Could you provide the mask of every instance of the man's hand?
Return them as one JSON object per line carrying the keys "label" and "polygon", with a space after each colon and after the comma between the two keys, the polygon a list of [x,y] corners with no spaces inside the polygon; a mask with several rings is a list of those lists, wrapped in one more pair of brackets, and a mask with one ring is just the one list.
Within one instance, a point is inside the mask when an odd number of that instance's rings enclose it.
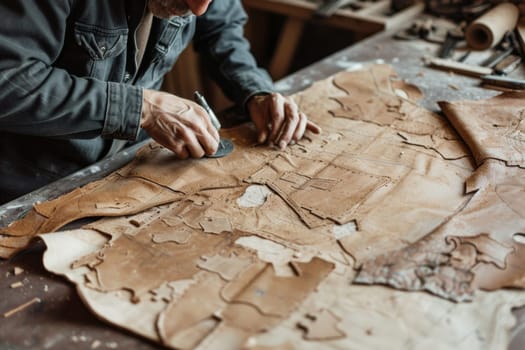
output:
{"label": "man's hand", "polygon": [[308,120],[307,116],[301,112],[293,99],[289,97],[285,97],[278,93],[255,95],[248,101],[247,106],[251,118],[257,127],[259,143],[266,143],[277,146],[282,150],[289,144],[299,141],[307,129],[316,134],[321,133],[321,128],[314,123]]}
{"label": "man's hand", "polygon": [[217,150],[220,138],[218,132],[213,126],[208,117],[204,109],[192,101],[175,96],[167,93],[144,89],[141,123],[141,127],[157,142],[173,152],[178,158],[185,159],[189,157],[200,158],[206,155],[213,155]]}

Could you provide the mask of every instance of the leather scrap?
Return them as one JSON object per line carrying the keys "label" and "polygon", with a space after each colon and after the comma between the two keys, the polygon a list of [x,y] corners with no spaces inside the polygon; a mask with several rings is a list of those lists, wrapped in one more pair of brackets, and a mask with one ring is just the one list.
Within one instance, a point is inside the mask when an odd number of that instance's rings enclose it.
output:
{"label": "leather scrap", "polygon": [[[293,96],[302,110],[324,129],[321,136],[310,135],[283,151],[256,145],[256,132],[251,124],[220,132],[235,142],[235,151],[226,158],[181,161],[155,143],[145,146],[131,163],[106,178],[52,201],[40,203],[23,219],[0,232],[0,253],[7,255],[23,247],[36,231],[57,228],[67,222],[91,215],[108,216],[79,230],[42,236],[49,248],[45,256],[46,268],[70,278],[88,307],[102,319],[171,348],[257,348],[290,344],[295,348],[403,348],[407,343],[419,348],[504,348],[512,318],[511,307],[525,304],[522,291],[498,290],[505,287],[525,288],[525,245],[515,237],[525,232],[525,175],[514,152],[521,149],[521,121],[516,96],[503,96],[509,104],[502,117],[479,101],[475,111],[488,110],[469,132],[466,121],[474,118],[456,104],[450,121],[417,105],[421,93],[398,79],[389,65],[372,65],[359,71],[342,72]],[[257,201],[240,200],[254,184],[258,186]],[[490,138],[486,143],[476,130],[485,128]],[[307,329],[305,334],[296,327],[299,321]],[[409,294],[405,290],[430,292]],[[357,283],[389,286],[363,286]],[[343,235],[337,229],[348,228]]]}
{"label": "leather scrap", "polygon": [[246,258],[238,257],[226,257],[219,255],[212,256],[201,256],[202,261],[197,264],[198,267],[204,270],[217,273],[223,279],[227,281],[231,281],[242,271],[249,265],[252,263],[252,259],[247,257]]}
{"label": "leather scrap", "polygon": [[242,273],[235,282],[231,282],[225,286],[221,293],[224,299],[231,303],[243,303],[253,305],[264,315],[281,317],[285,316],[292,310],[297,307],[297,303],[306,297],[326,276],[334,267],[334,265],[318,258],[314,258],[308,263],[297,263],[296,265],[300,271],[300,275],[296,277],[276,277],[272,265],[269,264],[262,266],[254,271],[247,270],[248,273]]}
{"label": "leather scrap", "polygon": [[452,254],[464,245],[469,245],[475,248],[476,252],[476,262],[491,263],[501,269],[505,269],[507,256],[514,251],[514,247],[509,247],[493,239],[486,233],[481,234],[473,237],[460,237],[450,236],[446,237],[446,242],[455,245],[455,249]]}
{"label": "leather scrap", "polygon": [[304,338],[307,340],[327,340],[340,339],[345,337],[346,333],[340,330],[338,326],[340,319],[331,312],[325,309],[313,314],[307,314],[305,318],[297,325],[301,328],[305,330]]}
{"label": "leather scrap", "polygon": [[191,238],[192,234],[192,230],[190,229],[181,228],[176,231],[168,232],[154,233],[151,240],[155,243],[159,243],[172,242],[179,244],[184,244],[188,243]]}
{"label": "leather scrap", "polygon": [[439,105],[455,128],[472,151],[479,166],[487,159],[496,159],[504,161],[507,165],[525,168],[525,108],[523,104],[525,93],[521,92],[505,92],[493,98],[475,101],[440,102]]}
{"label": "leather scrap", "polygon": [[[469,202],[459,211],[426,237],[403,249],[366,261],[353,282],[360,283],[380,283],[407,290],[426,290],[432,293],[454,301],[472,300],[476,289],[495,290],[504,287],[524,288],[523,282],[525,257],[525,246],[514,241],[514,235],[525,230],[525,216],[520,212],[525,203],[525,196],[521,189],[525,188],[525,173],[523,168],[515,167],[511,173],[497,168],[507,168],[506,163],[501,161],[490,161],[484,167],[480,167],[481,174],[474,174],[478,187]],[[514,176],[516,171],[524,175],[519,177]],[[508,185],[501,187],[491,181]],[[466,245],[475,249],[461,248]],[[491,175],[485,176],[487,170]],[[493,177],[496,173],[501,177]]]}
{"label": "leather scrap", "polygon": [[171,302],[168,306],[161,314],[158,320],[158,329],[163,343],[174,348],[187,349],[193,349],[209,335],[219,324],[221,321],[212,315],[217,311],[225,307],[225,302],[220,298],[219,293],[212,292],[223,287],[225,283],[217,274],[206,273],[198,277],[198,281],[187,289],[181,297]]}
{"label": "leather scrap", "polygon": [[417,98],[412,100],[401,97],[395,91],[399,89],[414,90],[409,85],[401,83],[396,79],[397,75],[390,65],[375,65],[366,69],[355,71],[350,74],[342,74],[334,77],[334,84],[348,94],[343,97],[335,98],[342,105],[340,109],[330,110],[334,116],[363,121],[389,127],[401,132],[411,133],[417,135],[432,135],[450,140],[458,138],[453,130],[445,126],[446,122],[437,115],[417,105],[416,102],[420,95],[412,92],[407,97]]}

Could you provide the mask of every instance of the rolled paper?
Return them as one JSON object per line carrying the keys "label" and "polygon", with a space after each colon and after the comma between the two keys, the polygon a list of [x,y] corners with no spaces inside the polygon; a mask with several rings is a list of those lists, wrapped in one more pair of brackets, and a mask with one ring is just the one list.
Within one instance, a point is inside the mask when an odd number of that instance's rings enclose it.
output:
{"label": "rolled paper", "polygon": [[477,50],[484,50],[492,47],[499,43],[507,31],[513,30],[516,26],[519,15],[519,10],[517,6],[511,3],[501,3],[471,23],[467,28],[465,34],[466,41],[470,48]]}

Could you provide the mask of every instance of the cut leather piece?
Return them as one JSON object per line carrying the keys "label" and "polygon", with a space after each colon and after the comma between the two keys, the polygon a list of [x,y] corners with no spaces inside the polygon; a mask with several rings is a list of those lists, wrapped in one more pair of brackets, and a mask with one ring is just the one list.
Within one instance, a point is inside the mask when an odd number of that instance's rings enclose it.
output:
{"label": "cut leather piece", "polygon": [[[260,313],[253,305],[247,304],[235,304],[229,303],[224,311],[223,310],[220,314],[223,324],[229,330],[235,329],[239,331],[238,335],[233,348],[240,348],[246,341],[250,335],[260,333],[268,330],[276,326],[282,321],[281,317],[266,315]],[[219,343],[224,334],[219,333],[211,340]]]}
{"label": "cut leather piece", "polygon": [[[95,267],[102,290],[107,291],[126,289],[133,292],[133,300],[137,301],[146,293],[166,281],[185,279],[191,278],[198,271],[197,264],[201,255],[207,253],[209,249],[220,242],[220,236],[208,235],[201,232],[195,232],[187,244],[158,244],[151,242],[149,234],[145,231],[133,236],[123,235],[109,247],[105,247],[101,254],[103,262]],[[136,267],[125,275],[121,275],[121,270],[126,269],[126,265]]]}
{"label": "cut leather piece", "polygon": [[[446,239],[447,243],[455,245],[455,249],[452,254],[464,245],[469,245],[475,248],[477,254],[476,259],[477,262],[490,263],[501,269],[505,269],[507,264],[506,265],[507,256],[514,251],[514,248],[505,245],[491,238],[488,234],[484,233],[477,236],[469,237],[460,237],[448,236]],[[466,253],[470,255],[470,252]]]}
{"label": "cut leather piece", "polygon": [[188,194],[195,193],[205,189],[224,188],[239,186],[244,173],[248,174],[260,164],[264,156],[255,152],[251,152],[243,147],[234,147],[234,151],[226,157],[214,159],[205,158],[201,159],[178,160],[174,154],[165,148],[152,144],[149,149],[143,149],[129,166],[117,172],[123,176],[143,178],[166,187]]}
{"label": "cut leather piece", "polygon": [[133,235],[137,234],[140,230],[143,227],[158,219],[166,211],[175,205],[183,205],[179,200],[175,204],[158,206],[144,211],[140,213],[128,216],[103,218],[91,223],[82,226],[87,229],[92,229],[105,234],[111,237],[111,241],[113,241],[124,234]]}
{"label": "cut leather piece", "polygon": [[172,242],[179,244],[184,244],[188,243],[192,235],[192,230],[190,229],[180,228],[178,231],[172,232],[154,233],[152,238],[153,242],[157,243],[161,243]]}
{"label": "cut leather piece", "polygon": [[355,218],[359,229],[356,234],[346,236],[338,240],[345,250],[356,259],[358,265],[362,262],[373,257],[402,248],[426,236],[464,206],[469,198],[464,195],[464,185],[458,178],[458,169],[439,162],[422,158],[422,164],[428,164],[424,174],[418,174],[418,170],[412,171],[394,183],[393,187],[389,189],[389,196],[379,197],[377,201],[370,200],[370,204],[360,207],[362,215]]}
{"label": "cut leather piece", "polygon": [[109,182],[117,181],[119,178],[119,176],[115,174],[111,174],[103,179],[89,183],[84,186],[80,188],[77,188],[53,200],[42,202],[36,203],[33,207],[36,212],[44,217],[49,218],[55,214],[57,210],[60,206],[62,202],[73,202],[83,195],[92,191],[95,191],[99,188],[106,185]]}
{"label": "cut leather piece", "polygon": [[248,208],[258,207],[264,204],[268,196],[272,193],[266,186],[256,185],[248,186],[242,196],[237,199],[237,203],[239,207]]}
{"label": "cut leather piece", "polygon": [[477,164],[481,165],[486,159],[498,159],[504,161],[510,166],[518,166],[525,169],[525,108],[523,104],[525,93],[521,92],[506,92],[493,98],[475,101],[440,102],[439,105],[450,121],[474,154]]}
{"label": "cut leather piece", "polygon": [[212,256],[201,256],[202,261],[197,264],[198,267],[208,271],[217,273],[223,279],[227,281],[231,281],[242,271],[252,263],[252,259],[247,257],[246,258],[238,257],[226,257],[219,255]]}
{"label": "cut leather piece", "polygon": [[[473,301],[468,303],[454,303],[438,298],[433,297],[427,293],[409,293],[380,287],[350,286],[344,292],[344,297],[338,299],[331,309],[338,316],[342,318],[340,326],[347,334],[346,341],[338,344],[345,344],[344,348],[383,349],[405,349],[408,343],[416,349],[430,348],[435,349],[507,349],[510,330],[515,324],[510,312],[512,305],[520,305],[523,301],[523,294],[518,292],[479,293]],[[497,334],[493,333],[498,327],[501,333]],[[399,322],[400,317],[403,321]]]}
{"label": "cut leather piece", "polygon": [[244,343],[249,337],[249,333],[240,328],[232,327],[228,326],[226,323],[222,322],[219,326],[214,329],[210,336],[209,336],[200,344],[198,348],[203,349],[222,349],[223,347],[226,349],[241,349]]}
{"label": "cut leather piece", "polygon": [[[458,302],[472,301],[476,289],[471,285],[475,275],[470,271],[456,268],[445,254],[434,253],[430,247],[428,252],[421,249],[416,253],[415,250],[422,247],[411,247],[415,251],[410,251],[406,248],[399,252],[393,253],[388,257],[384,255],[377,257],[372,261],[364,263],[353,282],[361,284],[384,284],[397,289],[415,291],[425,290],[435,295]],[[413,254],[418,260],[414,261]]]}
{"label": "cut leather piece", "polygon": [[[265,167],[260,169],[247,180],[249,182],[267,185],[286,201],[290,206],[310,228],[321,226],[322,222],[307,215],[306,210],[322,219],[330,219],[340,224],[344,224],[353,219],[354,209],[362,203],[373,191],[389,182],[389,178],[385,176],[378,176],[353,169],[346,169],[336,165],[304,158],[290,156],[286,158],[279,156]],[[312,197],[318,200],[312,201]]]}
{"label": "cut leather piece", "polygon": [[404,133],[398,133],[403,139],[405,143],[412,145],[419,146],[436,151],[440,156],[447,160],[451,160],[463,158],[470,156],[470,152],[462,141],[458,140],[449,140],[441,138],[437,138],[432,135],[412,135]]}
{"label": "cut leather piece", "polygon": [[340,322],[340,319],[328,310],[321,310],[314,314],[309,314],[297,325],[301,328],[305,330],[304,338],[307,340],[328,340],[344,338],[347,335],[337,327]]}
{"label": "cut leather piece", "polygon": [[[416,86],[412,84],[406,82],[402,80],[392,80],[391,83],[393,89],[396,95],[413,102],[417,102],[423,98],[424,96],[421,90]],[[402,93],[398,92],[402,90]]]}
{"label": "cut leather piece", "polygon": [[[525,276],[525,246],[514,241],[512,236],[524,230],[525,218],[521,212],[525,204],[525,192],[522,192],[524,176],[515,177],[515,171],[507,172],[496,168],[507,166],[501,161],[493,161],[483,168],[483,173],[474,175],[476,183],[472,183],[472,187],[479,187],[467,205],[447,220],[431,234],[406,248],[365,261],[354,282],[361,283],[381,283],[408,290],[426,290],[437,295],[456,301],[471,300],[476,289],[494,290],[503,287],[514,287],[523,288],[523,276]],[[472,250],[466,249],[460,251],[454,250],[458,244],[448,244],[447,241],[461,243],[462,240],[475,247],[476,266],[468,265],[472,258]],[[492,168],[492,173],[501,177],[485,176]],[[516,166],[515,170],[525,174],[525,170]],[[498,182],[502,185],[488,183],[491,181]]]}
{"label": "cut leather piece", "polygon": [[173,299],[173,289],[168,285],[170,284],[167,283],[163,284],[157,288],[150,291],[151,296],[152,294],[151,300],[156,301],[162,301],[168,303]]}
{"label": "cut leather piece", "polygon": [[[292,310],[297,307],[298,303],[306,297],[326,276],[334,267],[335,265],[314,257],[309,263],[296,263],[300,271],[300,276],[296,277],[276,277],[272,266],[268,264],[254,272],[247,270],[240,275],[237,281],[229,283],[222,291],[221,294],[229,303],[243,303],[254,305],[262,314],[271,316],[282,317],[287,315]],[[245,284],[239,281],[246,280]]]}
{"label": "cut leather piece", "polygon": [[[303,306],[287,320],[279,320],[265,333],[250,333],[242,348],[251,349],[280,349],[280,345],[287,349],[299,349],[384,348],[404,348],[409,341],[421,348],[470,350],[475,349],[497,349],[507,347],[510,337],[510,331],[514,324],[511,308],[523,305],[525,301],[522,291],[500,291],[488,293],[479,292],[471,303],[454,303],[423,293],[410,293],[377,286],[361,286],[349,285],[347,279],[332,273],[308,298],[308,305],[331,305],[329,310],[340,319],[339,327],[348,334],[345,338],[321,342],[303,339],[303,333],[296,329],[296,322],[306,313],[316,309]],[[103,247],[109,238],[91,230],[76,230],[42,236],[48,248],[44,255],[45,266],[49,271],[64,275],[78,285],[78,290],[83,300],[94,313],[104,320],[135,333],[173,348],[178,348],[162,342],[158,334],[157,319],[166,306],[165,302],[152,302],[149,297],[136,304],[131,303],[128,293],[121,292],[101,293],[83,286],[86,269],[70,269],[72,261]],[[194,330],[197,334],[211,334],[225,318],[214,317],[202,320]],[[203,282],[201,287],[206,293],[215,285],[200,274],[196,278],[196,283]],[[191,312],[198,312],[209,301],[201,297]],[[218,332],[212,344],[221,345],[221,335],[230,334]],[[205,273],[220,283],[225,283],[216,274]],[[189,287],[181,298],[197,294],[191,292]],[[238,309],[231,312],[232,320],[238,316]],[[179,303],[173,298],[173,305]],[[485,335],[481,339],[478,334]],[[242,317],[239,322],[245,322]]]}
{"label": "cut leather piece", "polygon": [[[186,221],[200,222],[206,215],[206,211],[211,205],[197,205],[191,201],[176,202],[157,212],[153,219],[148,219],[147,215],[136,215],[147,222],[137,227],[128,219],[128,225],[137,231],[131,235],[123,233],[100,251],[96,259],[98,263],[92,265],[96,271],[100,290],[107,291],[123,289],[131,291],[135,302],[138,302],[145,293],[156,288],[166,281],[178,280],[190,278],[199,271],[198,265],[204,255],[211,256],[217,254],[224,245],[232,244],[242,233],[237,231],[230,234],[229,238],[225,240],[221,235],[212,235],[205,233],[200,229],[195,229],[186,225]],[[179,235],[184,232],[191,232],[190,237],[181,244],[165,241],[166,236]],[[133,270],[125,274],[119,272],[125,270],[127,266],[136,266]],[[238,257],[240,264],[245,258]],[[105,228],[112,227],[106,223]],[[89,227],[97,227],[92,223]]]}
{"label": "cut leather piece", "polygon": [[32,238],[31,236],[4,236],[0,235],[0,246],[5,247],[3,248],[9,249],[11,248],[15,250],[26,246]]}
{"label": "cut leather piece", "polygon": [[177,349],[187,349],[189,350],[198,348],[199,344],[207,337],[216,329],[220,326],[220,320],[213,316],[206,319],[200,321],[191,327],[183,330],[173,335],[165,344],[172,348]]}
{"label": "cut leather piece", "polygon": [[[180,165],[167,161],[170,153],[153,144],[142,149],[135,161],[113,175],[122,179],[129,175],[136,180],[147,177],[141,171],[148,169],[149,182],[158,181],[164,187],[173,185],[167,180],[177,181],[178,190],[206,192],[216,186],[234,191],[245,186],[232,187],[231,177],[226,177],[224,183],[194,182],[194,170],[202,166],[214,169],[209,175],[215,180],[215,172],[237,175],[239,180],[248,179],[272,159],[272,166],[278,166],[278,172],[282,177],[271,183],[272,189],[307,225],[316,230],[301,234],[295,222],[284,216],[283,210],[289,211],[274,197],[260,209],[266,213],[257,213],[254,227],[251,218],[228,217],[232,225],[245,231],[285,237],[295,242],[314,242],[322,239],[319,234],[332,236],[331,229],[335,220],[356,222],[360,235],[373,241],[388,234],[393,236],[376,246],[382,247],[376,254],[388,247],[388,240],[400,245],[404,244],[400,237],[409,231],[409,240],[413,241],[432,230],[436,224],[457,207],[459,199],[454,197],[465,176],[470,170],[469,164],[450,163],[434,163],[436,155],[434,151],[419,148],[415,150],[400,142],[397,130],[351,120],[347,118],[331,118],[328,110],[341,105],[333,99],[347,95],[342,89],[334,85],[334,81],[343,81],[350,94],[354,95],[365,84],[369,90],[393,97],[378,99],[391,110],[412,110],[404,105],[405,99],[400,101],[389,82],[394,72],[391,67],[385,65],[368,68],[363,73],[343,72],[335,78],[317,83],[310,89],[295,96],[303,111],[324,128],[324,135],[313,137],[308,135],[301,143],[290,147],[284,153],[263,147],[254,147],[256,136],[252,125],[223,131],[224,135],[235,140],[237,153],[224,159],[210,160],[184,172]],[[342,206],[332,206],[329,199],[338,183],[332,179],[315,178],[316,166],[329,164],[334,167],[349,170],[363,179],[367,177],[382,179],[387,175],[394,181],[386,186],[378,186],[361,202],[355,202],[360,196],[353,197],[351,201],[344,201],[344,213],[341,217]],[[400,190],[399,181],[407,184],[428,173],[440,181],[440,188],[428,193],[419,189],[417,199]],[[315,192],[326,191],[321,207],[306,198],[299,204],[291,198],[292,191],[300,191],[298,187],[305,175],[311,177],[310,188]],[[441,119],[415,108],[417,122],[431,123],[434,135],[453,133]],[[410,211],[428,205],[440,207],[427,211],[428,216],[416,223],[410,220]],[[202,229],[198,222],[186,216],[184,224],[196,230]],[[279,228],[271,228],[277,224],[273,218],[275,209],[280,211]],[[413,119],[410,114],[403,112],[403,123],[410,124]],[[393,231],[390,225],[384,218],[395,218],[396,227]],[[358,186],[347,186],[354,193],[360,193]],[[365,249],[371,244],[365,241],[358,250]],[[368,77],[362,81],[355,78],[364,73]],[[406,198],[412,200],[411,206],[405,206]],[[398,203],[407,209],[399,213]],[[298,164],[294,159],[307,159]],[[237,215],[246,215],[249,211],[242,211]],[[146,207],[155,203],[142,203]],[[435,204],[442,199],[444,203]],[[364,117],[373,118],[373,114]],[[416,122],[414,128],[420,128]],[[422,183],[420,189],[427,185]]]}
{"label": "cut leather piece", "polygon": [[21,219],[13,222],[6,227],[0,230],[0,235],[21,237],[26,236],[30,236],[32,232],[38,231],[38,228],[42,226],[46,219],[46,217],[40,214],[33,210],[31,210]]}
{"label": "cut leather piece", "polygon": [[[303,111],[324,128],[321,136],[310,135],[283,151],[255,145],[256,132],[249,126],[222,132],[234,141],[238,155],[211,161],[212,175],[221,178],[223,169],[239,176],[208,181],[167,161],[169,154],[153,143],[132,163],[114,175],[114,179],[133,179],[138,191],[142,184],[153,184],[178,197],[168,205],[155,206],[149,211],[128,217],[119,216],[93,223],[83,236],[70,232],[50,238],[49,259],[68,264],[50,270],[67,274],[90,309],[102,319],[173,348],[244,348],[292,343],[297,349],[405,348],[407,343],[422,348],[504,348],[508,339],[512,307],[525,304],[524,294],[504,291],[486,293],[475,290],[524,286],[524,245],[515,240],[516,233],[523,232],[523,175],[502,161],[487,159],[475,174],[471,156],[449,161],[440,154],[461,154],[466,150],[447,121],[409,101],[411,94],[392,81],[394,70],[386,66],[366,68],[363,72],[344,72],[294,96]],[[322,327],[339,320],[337,326],[348,336],[323,340],[305,340],[296,323],[320,309],[334,315]],[[253,180],[267,181],[273,192],[262,195],[256,206],[241,206],[238,201]],[[446,299],[473,303],[453,303],[426,293],[408,293],[380,287],[352,285],[356,266],[366,283],[382,283],[402,289],[429,291]],[[205,233],[201,224],[205,218],[227,218],[232,229],[218,234]],[[362,196],[356,194],[365,189],[355,185],[365,176],[389,181]],[[358,120],[348,117],[345,103],[362,106],[369,94],[378,106],[364,107]],[[322,277],[303,267],[320,258],[334,272]],[[192,232],[188,242],[154,242],[186,229]],[[101,201],[99,207],[114,213],[127,209],[125,201]],[[337,188],[345,179],[349,170],[358,178],[346,188]],[[403,142],[427,140],[430,134],[435,149]],[[335,232],[343,211],[348,222],[344,233]],[[56,214],[56,204],[39,206],[40,213]],[[316,198],[294,198],[304,188],[315,193]],[[329,110],[341,109],[341,115],[334,119]],[[185,287],[177,293],[174,283],[183,283]],[[201,162],[192,169],[207,170]],[[231,299],[222,298],[224,291],[230,291]],[[174,185],[188,192],[173,192]],[[487,233],[486,239],[471,239]]]}
{"label": "cut leather piece", "polygon": [[[329,218],[342,225],[347,223],[353,219],[353,213],[356,207],[363,203],[371,193],[390,182],[389,178],[385,176],[381,177],[355,170],[346,169],[332,165],[328,165],[312,178],[291,194],[290,198],[297,203],[303,208],[322,218]],[[317,198],[313,202],[312,198]],[[352,205],[349,209],[350,202]]]}
{"label": "cut leather piece", "polygon": [[75,201],[69,201],[61,202],[57,207],[55,213],[39,228],[39,232],[52,232],[66,224],[85,217],[112,216],[128,215],[136,213],[154,206],[172,202],[181,198],[181,194],[166,189],[158,185],[139,179],[119,179],[118,181],[108,182],[97,188],[95,192],[87,193],[78,196]]}
{"label": "cut leather piece", "polygon": [[[378,286],[369,286],[349,285],[339,276],[332,274],[303,305],[300,311],[277,327],[268,332],[252,336],[249,342],[261,346],[272,346],[289,343],[297,349],[313,350],[324,349],[406,349],[408,343],[416,349],[430,348],[443,350],[452,349],[468,350],[473,349],[506,349],[512,336],[511,329],[516,325],[511,309],[525,302],[525,297],[521,291],[479,292],[470,303],[456,303],[433,296],[428,293],[414,293]],[[328,310],[341,320],[337,326],[347,334],[344,338],[320,341],[308,340],[304,339],[304,333],[297,329],[297,323],[303,321],[305,313],[313,313],[321,308]]]}
{"label": "cut leather piece", "polygon": [[[113,175],[106,179],[101,180],[51,201],[34,205],[34,211],[12,225],[2,230],[2,234],[13,236],[24,236],[31,237],[38,233],[52,232],[69,223],[79,219],[89,217],[126,215],[136,213],[148,208],[180,199],[181,194],[140,179],[126,179]],[[23,248],[22,245],[15,248]]]}
{"label": "cut leather piece", "polygon": [[160,341],[156,328],[156,320],[159,314],[167,305],[163,302],[156,302],[147,297],[139,303],[131,303],[131,294],[123,290],[106,293],[85,286],[86,275],[90,270],[86,268],[71,268],[73,262],[84,256],[96,253],[108,243],[109,237],[92,230],[79,229],[72,231],[66,231],[43,235],[39,236],[45,243],[48,249],[44,254],[43,262],[46,269],[56,274],[64,276],[77,285],[77,291],[89,310],[103,320],[128,330],[136,334],[158,342]]}
{"label": "cut leather piece", "polygon": [[245,350],[296,350],[296,348],[293,344],[289,343],[282,343],[284,344],[274,345],[269,345],[267,346],[261,345],[247,346],[242,349]]}
{"label": "cut leather piece", "polygon": [[[504,162],[496,160],[487,160],[473,172],[471,176],[466,181],[466,189],[467,193],[473,192],[479,189],[488,187],[492,184],[499,184],[498,186],[505,186],[509,184],[518,188],[525,188],[525,179],[524,175],[525,173],[523,169],[518,167],[507,167]],[[519,205],[513,205],[513,208],[519,212],[521,216],[525,216],[523,211]],[[521,195],[516,195],[516,200],[521,200],[523,196]]]}
{"label": "cut leather piece", "polygon": [[[239,349],[251,332],[257,333],[274,326],[285,316],[296,307],[307,294],[308,290],[317,285],[328,271],[321,271],[322,273],[315,276],[308,275],[314,272],[306,267],[323,267],[324,263],[331,268],[331,264],[319,260],[302,266],[304,272],[301,277],[291,279],[296,288],[274,285],[268,292],[276,288],[282,292],[274,295],[282,298],[289,294],[286,307],[280,311],[281,315],[263,315],[258,309],[259,305],[252,305],[249,299],[240,304],[238,299],[229,301],[215,298],[228,293],[228,290],[245,290],[253,277],[258,275],[270,265],[257,263],[251,265],[234,280],[226,285],[214,274],[210,275],[186,291],[183,297],[165,311],[159,321],[159,325],[165,343],[175,347],[188,348],[198,345],[205,347],[216,342],[220,342],[221,346],[232,346]],[[220,326],[211,322],[212,315],[220,319]],[[188,338],[182,336],[190,334],[195,338],[188,342]],[[272,298],[272,293],[266,293],[265,298]],[[205,323],[214,327],[204,327]],[[221,288],[224,292],[218,293]]]}
{"label": "cut leather piece", "polygon": [[204,217],[199,223],[202,228],[206,233],[210,233],[219,234],[223,232],[232,232],[232,226],[229,219],[226,217]]}
{"label": "cut leather piece", "polygon": [[197,283],[188,288],[182,296],[171,303],[161,314],[158,321],[158,328],[163,343],[174,348],[189,349],[193,349],[217,327],[220,320],[216,319],[213,315],[216,311],[225,308],[225,303],[215,291],[223,287],[226,282],[222,280],[217,274],[207,273],[199,276]]}
{"label": "cut leather piece", "polygon": [[[240,149],[245,148],[245,152],[236,152],[227,159],[211,159],[176,161],[170,152],[153,143],[147,145],[138,152],[136,159],[126,166],[105,178],[75,190],[54,200],[35,205],[34,211],[30,212],[26,217],[3,229],[0,233],[13,236],[32,236],[38,233],[51,232],[70,222],[86,217],[116,216],[133,214],[155,206],[180,200],[183,195],[182,191],[193,192],[217,187],[226,188],[239,185],[244,173],[249,174],[264,161],[264,152],[250,151],[251,147],[249,136],[255,133],[249,126],[243,126],[239,128],[245,133],[244,137],[236,137]],[[210,179],[218,183],[213,184]],[[174,186],[180,189],[173,190]]]}
{"label": "cut leather piece", "polygon": [[[453,131],[446,127],[446,122],[441,117],[418,106],[415,102],[401,97],[396,94],[396,89],[403,89],[403,83],[398,81],[392,82],[396,75],[392,67],[387,65],[375,65],[365,69],[334,77],[334,84],[347,93],[347,96],[335,98],[340,104],[342,108],[331,110],[332,114],[337,117],[348,118],[372,123],[382,126],[387,126],[399,131],[422,135],[433,135],[447,139],[458,138]],[[409,93],[406,97],[421,98],[417,93]],[[413,90],[409,85],[405,85],[407,90]]]}

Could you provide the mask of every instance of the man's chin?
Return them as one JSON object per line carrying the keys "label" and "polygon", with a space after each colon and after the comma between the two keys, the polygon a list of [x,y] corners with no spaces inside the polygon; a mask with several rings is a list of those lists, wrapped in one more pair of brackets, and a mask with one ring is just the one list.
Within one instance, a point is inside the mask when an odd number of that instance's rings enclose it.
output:
{"label": "man's chin", "polygon": [[188,9],[183,11],[175,10],[177,11],[173,10],[167,8],[163,6],[158,5],[153,2],[149,2],[149,9],[154,16],[163,19],[170,19],[174,17],[178,17],[187,16],[192,14],[191,10]]}

